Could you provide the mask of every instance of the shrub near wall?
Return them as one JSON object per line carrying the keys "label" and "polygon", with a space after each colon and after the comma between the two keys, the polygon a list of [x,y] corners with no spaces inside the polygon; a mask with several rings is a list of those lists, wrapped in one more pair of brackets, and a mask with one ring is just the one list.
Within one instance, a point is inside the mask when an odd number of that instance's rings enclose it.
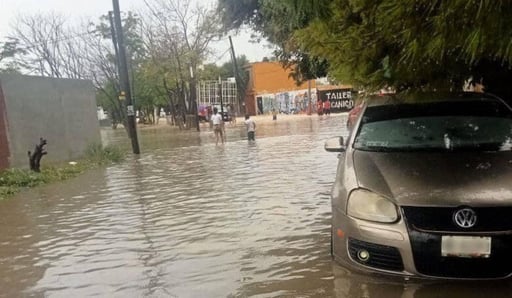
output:
{"label": "shrub near wall", "polygon": [[4,199],[18,192],[23,189],[63,180],[75,177],[89,169],[104,165],[121,162],[124,158],[125,153],[117,147],[111,146],[102,147],[101,145],[96,144],[88,146],[83,158],[77,161],[59,165],[42,166],[40,174],[29,170],[13,168],[0,172],[0,200]]}

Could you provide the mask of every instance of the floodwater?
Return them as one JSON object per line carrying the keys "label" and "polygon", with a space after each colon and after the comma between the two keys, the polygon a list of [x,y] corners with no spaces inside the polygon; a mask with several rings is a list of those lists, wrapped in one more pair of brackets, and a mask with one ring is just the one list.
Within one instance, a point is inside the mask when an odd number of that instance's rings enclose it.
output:
{"label": "floodwater", "polygon": [[[211,132],[179,132],[165,128],[139,130],[142,153],[139,158],[131,157],[121,164],[88,172],[75,179],[26,191],[11,199],[0,202],[0,297],[335,297],[510,297],[512,288],[509,283],[431,283],[394,280],[356,274],[333,262],[329,254],[330,232],[330,203],[328,194],[335,174],[337,155],[323,151],[323,143],[328,137],[346,134],[343,114],[322,118],[316,116],[280,119],[274,123],[259,124],[255,144],[247,144],[243,126],[228,128],[228,142],[223,146],[216,147]],[[124,131],[106,130],[104,134],[105,142],[128,145]]]}

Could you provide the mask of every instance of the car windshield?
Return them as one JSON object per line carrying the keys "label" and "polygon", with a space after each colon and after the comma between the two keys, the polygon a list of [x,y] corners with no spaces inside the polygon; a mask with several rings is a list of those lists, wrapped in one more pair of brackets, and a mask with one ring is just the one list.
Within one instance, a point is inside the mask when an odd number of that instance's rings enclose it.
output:
{"label": "car windshield", "polygon": [[496,101],[460,101],[458,102],[444,102],[413,104],[399,104],[368,107],[363,116],[362,123],[355,140],[354,145],[355,149],[367,151],[409,151],[432,150],[464,150],[487,151],[510,151],[512,147],[512,118],[511,111],[504,105]]}

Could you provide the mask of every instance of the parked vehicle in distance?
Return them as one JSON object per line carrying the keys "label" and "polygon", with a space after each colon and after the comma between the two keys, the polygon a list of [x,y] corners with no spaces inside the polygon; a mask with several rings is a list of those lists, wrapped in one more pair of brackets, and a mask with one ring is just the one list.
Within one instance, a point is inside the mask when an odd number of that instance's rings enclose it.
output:
{"label": "parked vehicle in distance", "polygon": [[355,124],[358,118],[360,113],[364,107],[365,101],[369,100],[376,101],[381,100],[385,100],[394,94],[395,93],[378,93],[380,94],[361,95],[355,100],[354,107],[349,111],[347,120],[346,125],[348,130],[351,130]]}
{"label": "parked vehicle in distance", "polygon": [[210,110],[213,111],[213,108],[217,108],[219,113],[222,115],[222,118],[224,122],[229,122],[233,119],[230,118],[232,118],[229,112],[229,108],[228,105],[224,105],[221,109],[221,106],[216,104],[215,104],[211,106],[210,105]]}
{"label": "parked vehicle in distance", "polygon": [[200,105],[198,107],[198,113],[199,121],[203,121],[206,122],[210,121],[211,116],[213,113],[213,107],[217,107],[220,114],[221,113],[222,115],[223,121],[227,122],[231,121],[231,116],[227,110],[225,108],[223,113],[222,114],[221,112],[220,106],[216,105],[212,106]]}
{"label": "parked vehicle in distance", "polygon": [[353,128],[346,142],[341,136],[327,140],[325,147],[327,151],[340,153],[337,172],[331,195],[332,209],[331,251],[335,260],[349,267],[364,271],[410,277],[454,279],[503,279],[512,276],[512,219],[512,110],[504,101],[491,95],[479,93],[422,93],[418,94],[385,96],[366,100],[353,123]]}
{"label": "parked vehicle in distance", "polygon": [[347,122],[346,125],[348,130],[351,130],[354,126],[364,105],[364,102],[360,102],[358,105],[354,106],[354,107],[348,114]]}
{"label": "parked vehicle in distance", "polygon": [[226,112],[222,113],[222,118],[224,122],[230,122],[232,117],[231,116],[229,113],[230,112],[224,111]]}
{"label": "parked vehicle in distance", "polygon": [[198,113],[199,121],[208,122],[212,113],[211,111],[211,107],[206,105],[199,105],[198,108]]}

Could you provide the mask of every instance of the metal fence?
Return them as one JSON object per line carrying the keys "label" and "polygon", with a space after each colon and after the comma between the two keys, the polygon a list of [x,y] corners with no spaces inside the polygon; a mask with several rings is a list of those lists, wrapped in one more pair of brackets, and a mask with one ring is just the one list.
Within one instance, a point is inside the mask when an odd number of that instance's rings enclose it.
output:
{"label": "metal fence", "polygon": [[[231,80],[220,81],[200,81],[197,86],[198,104],[200,106],[218,107],[220,110],[221,104],[225,111],[230,107],[232,107],[239,112],[239,104],[237,94],[237,87],[235,82]],[[222,97],[221,94],[222,91]]]}

